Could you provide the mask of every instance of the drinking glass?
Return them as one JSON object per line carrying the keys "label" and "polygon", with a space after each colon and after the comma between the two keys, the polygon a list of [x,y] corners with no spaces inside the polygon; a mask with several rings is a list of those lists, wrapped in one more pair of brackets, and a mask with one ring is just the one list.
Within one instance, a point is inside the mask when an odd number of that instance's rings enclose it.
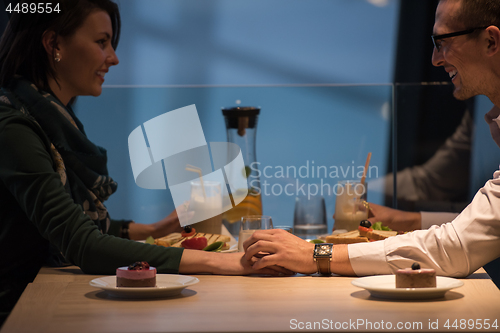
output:
{"label": "drinking glass", "polygon": [[327,223],[325,202],[323,196],[316,196],[308,197],[306,196],[296,197],[294,216],[294,234],[299,237],[306,240],[311,240],[319,238],[319,236],[327,233]]}
{"label": "drinking glass", "polygon": [[270,216],[260,215],[251,215],[249,216],[245,216],[241,218],[241,223],[239,236],[238,243],[238,248],[239,252],[244,252],[243,244],[254,232],[258,230],[271,229],[273,228],[272,219]]}
{"label": "drinking glass", "polygon": [[293,234],[294,233],[293,228],[294,227],[288,226],[283,226],[279,225],[281,226],[274,226],[274,229],[279,229],[284,230],[288,232]]}
{"label": "drinking glass", "polygon": [[360,221],[368,218],[368,210],[365,205],[367,197],[367,183],[362,184],[360,181],[346,180],[344,181],[339,181],[336,191],[335,218],[334,228],[336,232],[345,232],[358,229]]}
{"label": "drinking glass", "polygon": [[193,181],[191,184],[191,197],[189,209],[194,212],[194,221],[202,221],[195,224],[195,228],[197,232],[216,234],[221,234],[222,220],[222,196],[221,185],[219,182],[209,181]]}

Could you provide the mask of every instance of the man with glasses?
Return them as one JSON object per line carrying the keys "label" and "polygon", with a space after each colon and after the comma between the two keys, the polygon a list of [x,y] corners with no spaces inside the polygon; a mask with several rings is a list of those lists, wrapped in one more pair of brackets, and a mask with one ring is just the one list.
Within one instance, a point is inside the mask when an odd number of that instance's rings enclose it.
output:
{"label": "man with glasses", "polygon": [[440,52],[442,45],[442,40],[448,38],[460,36],[470,34],[477,31],[478,30],[482,30],[488,28],[488,26],[484,26],[486,27],[474,28],[468,29],[456,32],[443,34],[439,35],[433,35],[431,36],[434,46],[438,53],[439,52]]}
{"label": "man with glasses", "polygon": [[[301,273],[334,273],[342,275],[356,275],[393,274],[397,269],[410,267],[415,261],[420,263],[422,267],[434,268],[438,275],[460,277],[467,276],[479,268],[500,257],[500,169],[477,193],[467,208],[451,222],[433,226],[426,230],[417,230],[413,232],[389,238],[383,241],[345,245],[324,246],[319,254],[316,246],[287,233],[276,230],[257,231],[244,245],[247,259],[256,259],[256,269],[276,264]],[[454,86],[454,96],[461,101],[480,94],[488,96],[495,106],[484,116],[489,125],[493,139],[500,147],[500,1],[482,0],[441,0],[436,11],[436,18],[432,40],[435,46],[432,56],[432,63],[436,66],[442,66],[449,75]],[[494,280],[499,278],[494,274],[500,265],[500,260],[495,260],[488,271]],[[329,258],[329,265],[319,265],[320,256]],[[270,255],[257,258],[259,252],[266,252]],[[401,211],[387,209],[389,213],[396,215]]]}

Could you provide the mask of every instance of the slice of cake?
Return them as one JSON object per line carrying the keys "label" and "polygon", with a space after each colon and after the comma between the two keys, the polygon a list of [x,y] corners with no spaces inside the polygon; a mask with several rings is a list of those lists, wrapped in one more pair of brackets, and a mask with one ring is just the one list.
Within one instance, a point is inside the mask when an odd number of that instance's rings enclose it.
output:
{"label": "slice of cake", "polygon": [[144,262],[137,262],[128,266],[117,268],[116,273],[117,280],[116,285],[118,287],[156,287],[156,268],[150,266],[147,262],[143,261]]}
{"label": "slice of cake", "polygon": [[437,286],[436,281],[436,273],[434,269],[422,269],[418,263],[414,263],[411,268],[400,269],[396,273],[396,288],[432,288]]}

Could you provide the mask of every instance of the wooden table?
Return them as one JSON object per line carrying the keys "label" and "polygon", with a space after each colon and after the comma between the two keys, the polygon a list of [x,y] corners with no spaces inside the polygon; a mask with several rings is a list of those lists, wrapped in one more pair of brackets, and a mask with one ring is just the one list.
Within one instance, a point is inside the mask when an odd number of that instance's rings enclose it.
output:
{"label": "wooden table", "polygon": [[[500,326],[500,292],[482,269],[463,281],[465,286],[446,293],[444,298],[433,300],[395,301],[372,298],[367,291],[353,286],[350,281],[354,278],[342,277],[298,276],[292,277],[241,277],[197,275],[201,282],[184,290],[180,296],[162,299],[141,300],[113,298],[103,291],[90,286],[89,281],[99,276],[85,275],[76,267],[62,268],[42,268],[34,282],[29,284],[12,313],[2,328],[1,333],[74,332],[237,332],[256,331],[260,332],[313,331],[314,326],[317,331],[370,331],[408,331],[424,332],[433,331],[460,331],[460,325],[474,323],[472,331],[477,332],[481,323],[485,332],[499,331],[499,328],[484,329],[485,319],[491,325],[496,321]],[[444,326],[448,320],[450,330]],[[454,321],[457,329],[452,327]]]}

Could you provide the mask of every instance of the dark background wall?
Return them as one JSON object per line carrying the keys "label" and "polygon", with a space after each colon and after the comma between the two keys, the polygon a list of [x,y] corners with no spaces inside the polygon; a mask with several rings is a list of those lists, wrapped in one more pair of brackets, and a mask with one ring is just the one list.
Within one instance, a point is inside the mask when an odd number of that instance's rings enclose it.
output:
{"label": "dark background wall", "polygon": [[[403,0],[400,5],[399,24],[394,82],[401,85],[395,90],[399,95],[397,100],[401,103],[397,109],[397,140],[398,170],[427,161],[448,136],[452,134],[460,122],[466,108],[473,112],[473,99],[466,102],[458,101],[452,96],[453,86],[450,82],[449,76],[442,67],[434,67],[431,62],[433,46],[430,36],[432,35],[435,11],[438,0],[421,0],[417,1]],[[408,88],[408,85],[421,82],[435,82],[447,85],[438,89],[420,89],[419,94],[413,94],[417,89]]]}
{"label": "dark background wall", "polygon": [[[474,98],[464,101],[457,101],[452,94],[454,88],[450,81],[449,76],[442,67],[436,67],[432,65],[431,60],[433,49],[431,38],[438,0],[424,0],[418,1],[402,0],[400,6],[396,58],[394,75],[395,89],[395,111],[396,121],[395,134],[396,142],[392,142],[396,158],[391,154],[389,158],[391,165],[390,169],[399,171],[409,167],[425,163],[454,131],[461,121],[465,111],[469,110],[474,120]],[[470,184],[466,179],[462,190],[455,193],[455,197],[443,202],[428,200],[416,202],[410,202],[400,199],[396,201],[393,196],[386,197],[386,204],[405,210],[442,211],[460,211],[468,204],[471,190]],[[468,179],[470,179],[471,161],[471,154],[462,164]]]}

